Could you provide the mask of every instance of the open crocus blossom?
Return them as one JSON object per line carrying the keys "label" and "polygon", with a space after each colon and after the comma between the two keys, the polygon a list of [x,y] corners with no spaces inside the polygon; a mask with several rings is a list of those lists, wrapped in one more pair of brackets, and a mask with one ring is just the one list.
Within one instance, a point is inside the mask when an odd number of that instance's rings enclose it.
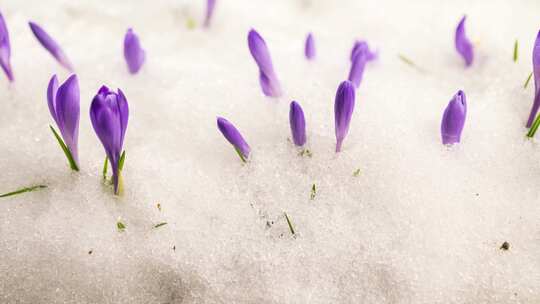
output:
{"label": "open crocus blossom", "polygon": [[336,145],[336,152],[340,152],[341,150],[342,143],[348,132],[352,115],[354,110],[355,102],[355,89],[353,84],[349,81],[343,81],[339,86],[336,93],[334,109],[335,115],[335,123]]}
{"label": "open crocus blossom", "polygon": [[0,13],[0,65],[7,77],[9,81],[13,81],[14,79],[10,62],[11,49],[10,45],[9,36],[6,24],[2,14]]}
{"label": "open crocus blossom", "polygon": [[533,71],[535,86],[535,90],[533,103],[526,127],[530,128],[536,116],[540,106],[540,98],[539,94],[540,86],[540,31],[539,31],[536,38],[533,49],[532,59],[533,63]]}
{"label": "open crocus blossom", "polygon": [[126,97],[119,88],[117,93],[109,90],[106,86],[102,86],[92,101],[90,109],[90,116],[93,127],[105,150],[108,159],[111,165],[113,172],[114,194],[120,194],[122,188],[121,181],[121,175],[122,165],[121,156],[125,133],[127,128],[129,112],[128,103]]}
{"label": "open crocus blossom", "polygon": [[141,47],[140,42],[138,37],[130,27],[125,34],[124,43],[124,56],[130,73],[135,74],[139,71],[145,60],[145,51]]}
{"label": "open crocus blossom", "polygon": [[290,105],[289,118],[291,131],[293,139],[294,144],[301,147],[305,144],[306,140],[306,134],[305,119],[303,111],[300,105],[296,101],[292,101]]}
{"label": "open crocus blossom", "polygon": [[217,117],[217,124],[218,128],[230,144],[232,144],[242,161],[244,162],[248,159],[251,149],[250,147],[237,129],[226,119],[221,117]]}
{"label": "open crocus blossom", "polygon": [[33,33],[42,46],[64,67],[70,71],[73,71],[73,67],[70,61],[67,57],[64,52],[59,45],[49,34],[45,32],[45,30],[35,23],[30,20],[29,25]]}
{"label": "open crocus blossom", "polygon": [[257,64],[259,69],[259,78],[261,87],[264,94],[271,97],[279,97],[282,93],[280,84],[273,67],[272,62],[268,48],[263,38],[253,29],[248,32],[248,44],[250,52]]}
{"label": "open crocus blossom", "polygon": [[309,33],[306,38],[305,45],[305,57],[309,60],[310,60],[314,59],[316,55],[316,51],[314,39],[312,33]]}
{"label": "open crocus blossom", "polygon": [[367,42],[363,40],[357,40],[359,41],[355,41],[354,45],[351,51],[350,60],[353,61],[356,55],[359,54],[363,54],[366,58],[367,61],[371,61],[376,59],[377,57],[377,52],[374,52],[369,49],[369,46]]}
{"label": "open crocus blossom", "polygon": [[473,46],[467,37],[465,31],[465,26],[466,16],[463,16],[458,25],[456,29],[455,38],[455,46],[459,54],[464,58],[466,66],[470,66],[473,62],[474,55],[473,50]]}
{"label": "open crocus blossom", "polygon": [[466,117],[467,108],[466,99],[464,92],[460,90],[453,97],[447,106],[444,112],[441,124],[441,131],[442,141],[444,145],[451,144],[460,142],[461,135],[464,125]]}
{"label": "open crocus blossom", "polygon": [[206,11],[204,23],[204,27],[209,27],[213,14],[215,6],[216,0],[207,0]]}
{"label": "open crocus blossom", "polygon": [[70,164],[71,169],[75,171],[79,171],[78,146],[79,125],[80,115],[80,93],[77,75],[70,76],[63,84],[59,86],[57,76],[53,75],[49,82],[47,90],[47,100],[50,113],[60,131],[62,139],[51,125],[50,127],[64,152]]}

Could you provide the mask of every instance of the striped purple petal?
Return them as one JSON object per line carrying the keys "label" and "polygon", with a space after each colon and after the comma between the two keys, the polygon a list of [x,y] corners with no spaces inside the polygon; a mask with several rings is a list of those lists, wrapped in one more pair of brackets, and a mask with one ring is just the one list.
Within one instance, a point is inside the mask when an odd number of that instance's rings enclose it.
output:
{"label": "striped purple petal", "polygon": [[316,54],[315,42],[314,41],[313,34],[311,33],[309,33],[306,38],[305,45],[305,57],[309,60],[311,60],[315,58]]}
{"label": "striped purple petal", "polygon": [[443,145],[452,144],[460,142],[461,135],[464,125],[466,117],[467,107],[466,98],[464,92],[460,90],[453,97],[447,106],[444,112],[441,124],[441,134]]}
{"label": "striped purple petal", "polygon": [[250,147],[237,129],[226,119],[221,117],[217,117],[217,124],[218,128],[229,143],[233,145],[237,151],[241,156],[242,160],[245,161],[249,156],[251,149]]}
{"label": "striped purple petal", "polygon": [[143,64],[145,60],[145,51],[141,47],[140,42],[138,37],[130,27],[125,34],[124,43],[124,56],[130,73],[135,74],[139,71]]}
{"label": "striped purple petal", "polygon": [[469,39],[467,37],[465,31],[465,26],[466,16],[463,16],[456,29],[455,38],[455,46],[458,52],[463,58],[465,61],[466,66],[470,66],[473,62],[474,57],[473,46]]}
{"label": "striped purple petal", "polygon": [[280,84],[273,67],[272,62],[268,48],[263,38],[253,29],[248,32],[248,44],[250,52],[259,68],[259,78],[261,87],[264,94],[271,97],[279,97],[282,93]]}
{"label": "striped purple petal", "polygon": [[13,81],[14,79],[10,61],[11,51],[9,35],[5,21],[3,16],[0,11],[0,66],[3,70],[7,77],[9,81]]}
{"label": "striped purple petal", "polygon": [[334,109],[335,113],[335,124],[336,146],[336,153],[341,151],[342,142],[348,133],[351,120],[355,105],[355,89],[353,84],[349,81],[343,81],[339,86],[336,93]]}
{"label": "striped purple petal", "polygon": [[296,101],[292,101],[290,105],[289,118],[290,126],[294,144],[298,146],[303,146],[306,142],[306,132],[305,119],[303,111],[300,105]]}
{"label": "striped purple petal", "polygon": [[73,72],[73,67],[70,61],[65,54],[57,42],[50,36],[45,32],[45,30],[35,23],[30,20],[29,25],[33,33],[42,46],[64,67],[69,70]]}
{"label": "striped purple petal", "polygon": [[207,0],[206,11],[204,23],[204,27],[209,27],[214,12],[216,0]]}
{"label": "striped purple petal", "polygon": [[530,128],[536,116],[540,106],[540,98],[539,94],[540,86],[540,31],[539,31],[536,38],[533,49],[532,59],[533,63],[533,71],[535,86],[535,91],[533,103],[527,123],[526,127]]}

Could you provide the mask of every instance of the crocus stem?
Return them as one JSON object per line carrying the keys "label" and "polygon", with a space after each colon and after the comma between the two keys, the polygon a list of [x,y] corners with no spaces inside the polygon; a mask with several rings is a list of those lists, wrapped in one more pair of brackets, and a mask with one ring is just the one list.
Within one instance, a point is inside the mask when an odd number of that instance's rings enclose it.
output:
{"label": "crocus stem", "polygon": [[107,176],[106,178],[108,167],[108,157],[106,156],[104,161],[103,172],[103,180],[106,180]]}
{"label": "crocus stem", "polygon": [[70,165],[70,168],[75,171],[79,171],[79,169],[69,149],[65,144],[54,128],[50,124],[50,128],[57,140],[62,149],[66,156]]}
{"label": "crocus stem", "polygon": [[241,158],[242,162],[246,163],[246,159],[245,158],[237,147],[234,147],[235,150],[239,156]]}
{"label": "crocus stem", "polygon": [[339,152],[341,151],[341,148],[343,140],[338,139],[336,142],[336,150],[334,151]]}
{"label": "crocus stem", "polygon": [[117,186],[115,190],[115,195],[119,196],[123,194],[124,191],[123,186],[123,178],[121,173],[121,169],[120,171],[119,169],[116,177],[118,181]]}

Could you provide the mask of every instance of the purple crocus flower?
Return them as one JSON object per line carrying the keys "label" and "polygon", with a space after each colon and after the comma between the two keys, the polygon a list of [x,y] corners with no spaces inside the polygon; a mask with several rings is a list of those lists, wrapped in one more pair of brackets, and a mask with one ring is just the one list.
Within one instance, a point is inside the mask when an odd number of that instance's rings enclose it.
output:
{"label": "purple crocus flower", "polygon": [[356,55],[359,54],[364,54],[365,57],[368,62],[376,59],[378,55],[377,56],[377,52],[375,52],[371,51],[367,42],[363,40],[357,40],[359,41],[355,41],[354,45],[351,51],[350,60],[353,61]]}
{"label": "purple crocus flower", "polygon": [[460,142],[461,134],[464,126],[466,115],[467,109],[466,98],[464,92],[460,90],[453,97],[447,106],[444,112],[441,124],[441,132],[442,140],[443,144],[452,144]]}
{"label": "purple crocus flower", "polygon": [[264,94],[271,97],[279,97],[282,93],[280,84],[273,67],[272,62],[268,48],[263,38],[253,29],[249,31],[248,38],[248,45],[251,53],[259,68],[259,76],[260,84]]}
{"label": "purple crocus flower", "polygon": [[215,6],[216,0],[207,0],[206,11],[206,13],[204,23],[204,27],[209,27],[213,14]]}
{"label": "purple crocus flower", "polygon": [[533,49],[532,62],[533,60],[533,71],[535,86],[535,91],[533,105],[526,126],[530,128],[535,118],[540,106],[540,98],[539,94],[540,86],[540,31],[539,31],[536,38]]}
{"label": "purple crocus flower", "polygon": [[250,147],[237,129],[226,119],[221,117],[217,117],[217,125],[219,129],[225,138],[231,143],[244,163],[248,159],[251,149]]}
{"label": "purple crocus flower", "polygon": [[357,89],[360,85],[363,75],[367,61],[367,57],[364,53],[360,52],[357,52],[354,57],[352,61],[351,67],[349,73],[348,80],[352,82]]}
{"label": "purple crocus flower", "polygon": [[119,194],[119,185],[120,173],[119,163],[123,147],[124,138],[128,122],[129,111],[127,99],[119,88],[117,93],[109,90],[106,86],[102,86],[92,101],[90,109],[90,116],[93,127],[105,150],[108,159],[111,164],[113,172],[113,181],[115,194]]}
{"label": "purple crocus flower", "polygon": [[292,101],[290,105],[289,118],[291,131],[293,139],[294,144],[301,147],[305,144],[306,140],[306,136],[305,119],[303,111],[300,105],[296,101]]}
{"label": "purple crocus flower", "polygon": [[141,48],[139,39],[137,35],[133,31],[130,27],[125,34],[124,45],[124,56],[128,66],[129,71],[131,74],[135,74],[139,71],[145,60],[145,51]]}
{"label": "purple crocus flower", "polygon": [[50,36],[45,31],[45,30],[35,23],[30,20],[29,25],[33,33],[42,46],[64,67],[69,70],[73,72],[73,67],[70,61],[65,54],[57,42]]}
{"label": "purple crocus flower", "polygon": [[455,46],[458,52],[464,58],[466,66],[470,66],[472,64],[474,57],[473,48],[472,44],[467,37],[465,31],[465,24],[466,16],[463,16],[456,29],[455,38]]}
{"label": "purple crocus flower", "polygon": [[[68,150],[66,154],[73,170],[78,171],[79,164],[78,153],[78,139],[79,131],[80,109],[80,93],[77,75],[72,75],[60,86],[56,75],[53,75],[49,82],[47,90],[47,100],[50,113],[59,129],[64,142]],[[53,130],[56,136],[56,131]]]}
{"label": "purple crocus flower", "polygon": [[306,38],[305,45],[305,55],[308,60],[310,60],[314,59],[316,55],[316,51],[314,39],[312,33],[309,33]]}
{"label": "purple crocus flower", "polygon": [[335,123],[336,145],[336,152],[340,152],[341,150],[342,143],[348,132],[352,115],[354,110],[355,102],[355,89],[353,84],[349,81],[343,81],[339,86],[336,93],[334,110],[335,112]]}
{"label": "purple crocus flower", "polygon": [[2,14],[0,13],[0,65],[7,77],[9,81],[13,81],[14,79],[10,62],[11,49],[10,45],[9,36],[6,24]]}

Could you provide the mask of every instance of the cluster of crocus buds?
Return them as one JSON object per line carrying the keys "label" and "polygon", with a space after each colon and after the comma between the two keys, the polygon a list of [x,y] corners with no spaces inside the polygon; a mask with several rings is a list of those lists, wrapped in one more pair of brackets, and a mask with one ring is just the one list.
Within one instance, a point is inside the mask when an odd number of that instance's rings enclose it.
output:
{"label": "cluster of crocus buds", "polygon": [[539,31],[535,40],[532,54],[533,70],[535,89],[533,103],[526,126],[529,128],[531,127],[539,109],[540,105],[540,96],[539,92],[540,88],[540,31]]}
{"label": "cluster of crocus buds", "polygon": [[366,41],[356,41],[352,49],[351,54],[351,66],[348,77],[348,80],[352,82],[357,89],[359,87],[362,80],[365,67],[368,62],[373,60],[377,58],[377,53],[371,51]]}
{"label": "cluster of crocus buds", "polygon": [[124,43],[124,55],[128,68],[128,69],[131,74],[135,74],[139,71],[143,64],[145,60],[145,51],[141,47],[140,42],[138,37],[130,27],[125,34]]}
{"label": "cluster of crocus buds", "polygon": [[248,32],[248,45],[251,54],[259,68],[259,79],[262,90],[265,95],[271,97],[278,97],[282,95],[281,85],[275,73],[268,48],[263,38],[253,29]]}
{"label": "cluster of crocus buds", "polygon": [[453,97],[450,101],[445,110],[443,116],[441,124],[441,131],[442,143],[445,145],[451,145],[460,142],[461,136],[465,121],[466,117],[467,107],[466,98],[464,92],[460,90]]}
{"label": "cluster of crocus buds", "polygon": [[312,60],[314,59],[316,55],[316,51],[314,38],[312,33],[308,33],[307,37],[306,38],[304,52],[305,50],[305,56],[308,60]]}
{"label": "cluster of crocus buds", "polygon": [[123,144],[128,122],[129,110],[127,99],[120,89],[116,92],[110,91],[106,86],[102,86],[92,101],[90,109],[90,117],[93,127],[105,150],[105,152],[113,170],[113,182],[115,194],[120,194],[122,189],[121,176],[121,172],[123,165],[121,157],[123,153]]}
{"label": "cluster of crocus buds", "polygon": [[56,75],[53,75],[49,82],[47,90],[47,98],[49,110],[60,132],[62,139],[58,134],[54,128],[50,126],[53,133],[58,141],[68,160],[72,170],[79,171],[78,144],[80,112],[80,94],[78,80],[76,75],[72,75],[60,86]]}
{"label": "cluster of crocus buds", "polygon": [[236,127],[227,120],[221,117],[217,117],[217,124],[218,128],[226,139],[234,148],[243,162],[246,162],[249,157],[251,149],[241,134],[236,128]]}
{"label": "cluster of crocus buds", "polygon": [[204,23],[203,22],[204,27],[209,27],[211,22],[215,6],[216,0],[207,0],[206,7],[206,12],[205,16]]}
{"label": "cluster of crocus buds", "polygon": [[36,38],[45,49],[64,67],[70,71],[73,71],[73,67],[70,61],[62,49],[56,41],[41,27],[35,23],[30,21],[29,25],[32,31]]}
{"label": "cluster of crocus buds", "polygon": [[465,26],[466,16],[463,16],[458,25],[456,29],[455,36],[455,46],[457,51],[463,58],[467,67],[472,65],[474,57],[473,46],[469,39],[467,37],[465,31]]}
{"label": "cluster of crocus buds", "polygon": [[13,81],[14,79],[10,61],[11,52],[11,48],[10,44],[9,35],[5,21],[2,14],[0,12],[0,66],[3,70],[7,77],[9,81]]}
{"label": "cluster of crocus buds", "polygon": [[352,116],[354,110],[355,104],[355,89],[353,84],[349,81],[343,81],[339,86],[336,93],[334,108],[335,120],[336,150],[335,151],[340,153],[343,141],[348,133]]}

